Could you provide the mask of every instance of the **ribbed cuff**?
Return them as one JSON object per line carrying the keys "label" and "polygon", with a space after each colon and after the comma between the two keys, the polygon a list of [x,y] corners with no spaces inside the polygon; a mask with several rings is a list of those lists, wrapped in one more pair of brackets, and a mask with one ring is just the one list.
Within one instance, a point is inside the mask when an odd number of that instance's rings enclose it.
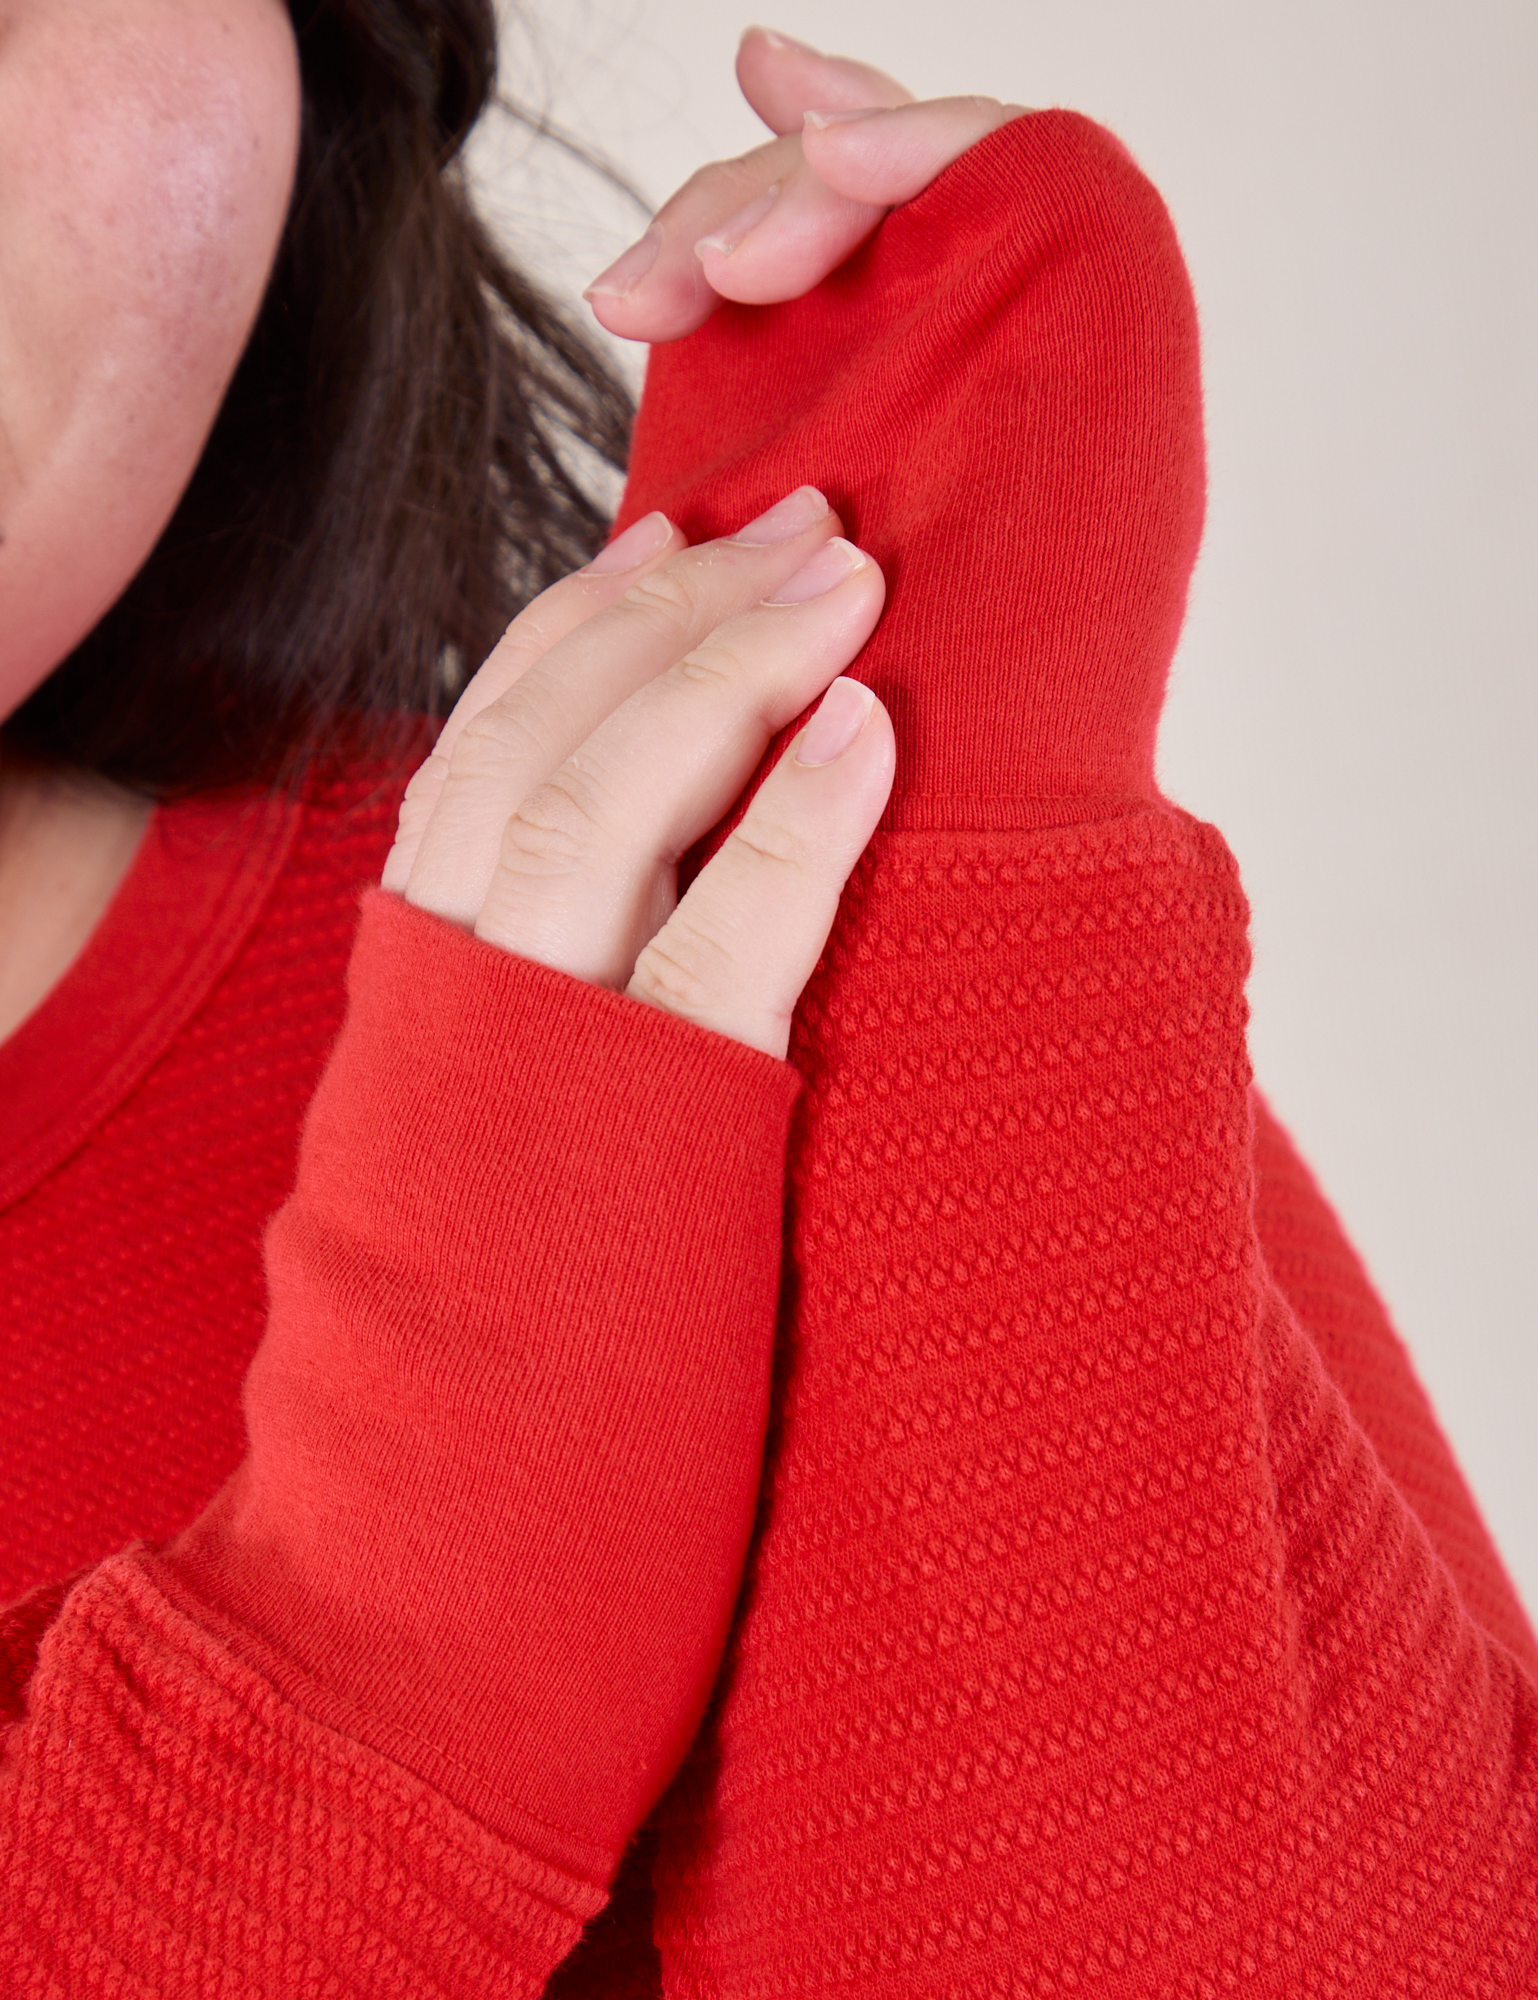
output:
{"label": "ribbed cuff", "polygon": [[537,1850],[566,1866],[617,1855],[672,1771],[697,1723],[720,1654],[756,1500],[779,1270],[786,1133],[800,1078],[787,1064],[639,1003],[489,947],[390,896],[370,893],[350,971],[350,1013],[304,1131],[297,1189],[268,1236],[272,1320],[247,1382],[248,1460],[171,1558],[178,1577],[250,1636],[246,1649],[310,1711],[385,1750],[495,1827],[551,1833]]}

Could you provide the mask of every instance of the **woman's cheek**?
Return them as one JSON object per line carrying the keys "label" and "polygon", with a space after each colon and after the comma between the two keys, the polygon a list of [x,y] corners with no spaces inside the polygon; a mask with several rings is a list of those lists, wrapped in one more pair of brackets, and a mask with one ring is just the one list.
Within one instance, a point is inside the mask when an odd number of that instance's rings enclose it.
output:
{"label": "woman's cheek", "polygon": [[257,312],[285,216],[298,146],[299,79],[292,33],[282,0],[42,0],[0,29],[0,657],[0,715],[9,712],[103,614],[145,560],[190,478]]}

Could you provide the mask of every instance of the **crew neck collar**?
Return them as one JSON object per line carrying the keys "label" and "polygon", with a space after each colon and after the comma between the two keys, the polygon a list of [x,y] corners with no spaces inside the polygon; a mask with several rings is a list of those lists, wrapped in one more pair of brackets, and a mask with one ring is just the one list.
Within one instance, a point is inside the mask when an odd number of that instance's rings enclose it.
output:
{"label": "crew neck collar", "polygon": [[202,1002],[247,937],[286,858],[304,808],[291,796],[246,790],[162,805],[152,815],[132,864],[82,953],[48,996],[0,1047],[0,1102],[4,1107],[0,1160],[0,1209],[12,1205],[74,1152],[139,1082]]}

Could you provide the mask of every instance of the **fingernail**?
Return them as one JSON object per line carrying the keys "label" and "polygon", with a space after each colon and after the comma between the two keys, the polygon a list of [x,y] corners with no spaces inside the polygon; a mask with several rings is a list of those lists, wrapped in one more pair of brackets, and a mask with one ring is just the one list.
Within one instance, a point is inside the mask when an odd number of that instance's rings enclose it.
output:
{"label": "fingernail", "polygon": [[759,197],[722,223],[716,230],[698,240],[694,246],[695,255],[702,258],[708,250],[729,256],[736,249],[746,235],[766,217],[781,192],[777,182]]}
{"label": "fingernail", "polygon": [[640,239],[628,248],[608,267],[586,287],[582,294],[585,299],[596,295],[624,298],[637,288],[655,263],[661,248],[661,231],[650,226]]}
{"label": "fingernail", "polygon": [[803,112],[804,127],[821,130],[833,125],[866,119],[880,115],[889,107],[874,106],[854,109],[809,109]]}
{"label": "fingernail", "polygon": [[814,486],[802,486],[739,529],[733,539],[740,543],[763,545],[790,539],[823,518],[829,510],[826,497]]}
{"label": "fingernail", "polygon": [[812,767],[830,764],[854,742],[872,711],[875,697],[871,690],[849,677],[840,676],[831,683],[816,711],[796,744],[793,759],[799,764]]}
{"label": "fingernail", "polygon": [[865,565],[866,559],[856,547],[841,537],[835,537],[826,543],[796,572],[763,601],[766,605],[794,605],[806,602],[830,591]]}
{"label": "fingernail", "polygon": [[672,523],[662,511],[655,511],[643,517],[610,542],[585,568],[588,574],[611,574],[634,567],[655,554],[666,545],[672,531]]}
{"label": "fingernail", "polygon": [[772,48],[787,49],[815,55],[821,52],[806,43],[779,31],[758,24],[755,29],[751,28],[747,32],[759,32]]}

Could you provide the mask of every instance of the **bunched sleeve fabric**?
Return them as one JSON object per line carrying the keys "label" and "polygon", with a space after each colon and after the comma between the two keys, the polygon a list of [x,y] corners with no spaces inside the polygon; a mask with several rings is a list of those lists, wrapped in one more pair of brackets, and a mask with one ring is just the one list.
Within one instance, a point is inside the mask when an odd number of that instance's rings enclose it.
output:
{"label": "bunched sleeve fabric", "polygon": [[1210,829],[1156,812],[1024,837],[893,835],[864,864],[792,1052],[809,1085],[793,1148],[797,1293],[791,1366],[771,1445],[772,1497],[713,1728],[663,1806],[657,1919],[668,1992],[883,1995],[1394,1991],[1505,1994],[1528,1990],[1538,1950],[1538,1696],[1520,1661],[1468,1615],[1449,1572],[1264,1269],[1252,1223],[1251,1113],[1244,1041],[1245,909],[1230,856]]}
{"label": "bunched sleeve fabric", "polygon": [[[654,1932],[668,1995],[1014,2000],[1089,1991],[1109,1996],[1505,1994],[1538,1990],[1538,1702],[1520,1610],[1454,1574],[1459,1537],[1415,1508],[1457,1507],[1456,1485],[1405,1437],[1421,1420],[1408,1393],[1375,1444],[1274,1279],[1257,1232],[1255,1109],[1245,1045],[1246,906],[1224,842],[1162,799],[1153,779],[1155,724],[1200,532],[1204,483],[1195,309],[1173,230],[1156,193],[1113,137],[1072,113],[1022,117],[964,157],[811,297],[767,314],[727,307],[690,340],[653,351],[624,518],[663,505],[694,534],[714,533],[796,480],[817,480],[891,577],[889,610],[858,665],[897,724],[898,783],[798,1014],[790,1056],[808,1083],[791,1132],[791,1251],[761,1525],[712,1715],[656,1819]],[[1359,1342],[1370,1373],[1389,1351]]]}
{"label": "bunched sleeve fabric", "polygon": [[589,1877],[548,1865],[496,1835],[391,1760],[309,1718],[169,1601],[142,1555],[113,1557],[75,1588],[45,1639],[29,1685],[27,1718],[12,1729],[0,1799],[0,1964],[7,1993],[19,1996],[132,1996],[137,2000],[216,1995],[535,1995],[604,1894]]}
{"label": "bunched sleeve fabric", "polygon": [[1384,1469],[1425,1529],[1477,1625],[1508,1649],[1538,1682],[1538,1640],[1390,1316],[1329,1204],[1264,1098],[1254,1093],[1254,1224],[1267,1269],[1313,1344],[1331,1381],[1340,1389]]}
{"label": "bunched sleeve fabric", "polygon": [[270,1326],[247,1383],[247,1459],[202,1517],[166,1549],[133,1548],[16,1611],[1,1636],[18,1701],[0,1774],[0,1967],[8,1994],[535,1994],[603,1899],[622,1849],[678,1762],[700,1716],[725,1634],[757,1493],[778,1271],[785,1132],[800,1081],[788,1066],[627,999],[501,953],[374,891],[353,954],[347,1022],[306,1124],[296,1191],[269,1232]]}

